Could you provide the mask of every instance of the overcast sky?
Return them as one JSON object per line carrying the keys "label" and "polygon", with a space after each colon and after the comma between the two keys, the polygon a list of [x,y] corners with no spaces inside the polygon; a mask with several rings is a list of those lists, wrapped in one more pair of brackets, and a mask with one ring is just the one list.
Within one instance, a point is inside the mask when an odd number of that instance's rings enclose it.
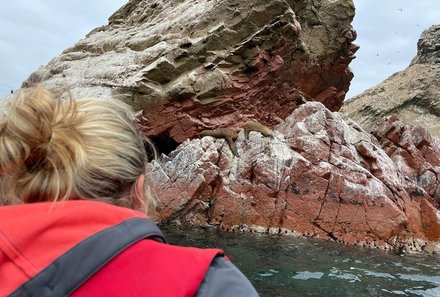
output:
{"label": "overcast sky", "polygon": [[[128,0],[18,0],[11,1],[1,0],[3,4],[0,14],[0,98],[4,97],[13,89],[17,89],[26,78],[41,65],[48,63],[50,59],[60,54],[63,49],[71,46],[96,27],[106,24],[109,16]],[[439,0],[354,0],[356,7],[356,15],[353,26],[358,31],[358,39],[354,42],[362,46],[356,54],[357,58],[350,64],[355,75],[347,98],[355,95],[377,84],[392,74],[406,68],[416,53],[416,43],[422,31],[434,24],[440,24],[440,7]]]}

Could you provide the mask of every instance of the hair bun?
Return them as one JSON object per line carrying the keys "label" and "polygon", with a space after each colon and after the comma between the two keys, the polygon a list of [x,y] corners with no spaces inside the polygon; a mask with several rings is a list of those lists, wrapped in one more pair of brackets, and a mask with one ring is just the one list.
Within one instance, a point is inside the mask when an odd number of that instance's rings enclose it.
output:
{"label": "hair bun", "polygon": [[45,151],[51,138],[55,112],[57,108],[57,101],[50,92],[41,87],[34,88],[20,91],[13,101],[7,103],[11,104],[8,111],[7,117],[4,121],[2,129],[1,138],[2,150],[6,149],[6,154],[1,154],[7,158],[1,163],[11,163],[17,165],[30,159],[35,160],[39,160],[45,157]]}

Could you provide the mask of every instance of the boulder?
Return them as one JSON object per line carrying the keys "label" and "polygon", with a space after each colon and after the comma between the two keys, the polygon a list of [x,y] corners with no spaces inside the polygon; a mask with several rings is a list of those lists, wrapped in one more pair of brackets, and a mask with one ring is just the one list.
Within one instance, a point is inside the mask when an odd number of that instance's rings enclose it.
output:
{"label": "boulder", "polygon": [[376,139],[351,120],[343,120],[339,114],[328,110],[322,103],[308,102],[298,108],[280,124],[275,127],[272,137],[265,137],[259,132],[251,131],[247,140],[242,129],[235,143],[239,156],[234,155],[224,139],[216,139],[209,136],[199,139],[187,140],[168,156],[164,155],[157,161],[153,161],[149,166],[153,188],[160,197],[156,212],[151,215],[162,222],[174,221],[187,224],[212,225],[229,230],[301,235],[324,238],[346,243],[396,250],[420,251],[429,243],[437,243],[440,239],[438,229],[440,218],[430,195],[413,180],[405,178],[393,160],[382,148]]}

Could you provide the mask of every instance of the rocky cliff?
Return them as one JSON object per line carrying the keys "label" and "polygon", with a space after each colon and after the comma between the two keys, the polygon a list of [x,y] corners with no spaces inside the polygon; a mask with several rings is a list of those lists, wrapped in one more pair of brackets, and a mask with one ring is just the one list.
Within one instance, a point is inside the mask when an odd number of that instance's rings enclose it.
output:
{"label": "rocky cliff", "polygon": [[378,85],[355,97],[344,105],[341,112],[355,121],[369,131],[377,122],[390,115],[396,114],[404,122],[416,126],[423,127],[439,141],[440,137],[440,47],[440,25],[434,25],[422,33],[417,45],[417,55],[406,69],[393,75]]}
{"label": "rocky cliff", "polygon": [[[229,230],[234,230],[293,234],[324,238],[346,243],[395,250],[418,251],[432,249],[432,243],[440,240],[440,212],[437,208],[439,200],[439,168],[440,149],[434,144],[424,142],[423,137],[428,133],[413,133],[415,137],[398,135],[387,145],[387,151],[392,151],[397,139],[408,144],[424,167],[426,179],[418,180],[409,174],[402,174],[404,167],[396,165],[398,153],[390,157],[375,137],[365,131],[352,121],[344,121],[338,113],[332,113],[321,104],[309,102],[298,108],[282,123],[276,127],[272,137],[264,137],[260,133],[251,131],[247,140],[242,129],[236,142],[239,158],[234,155],[225,140],[208,137],[184,142],[172,153],[151,164],[153,187],[160,198],[155,217],[162,221],[176,221],[192,224],[211,224]],[[426,164],[430,157],[435,163],[431,167]]]}
{"label": "rocky cliff", "polygon": [[[383,124],[369,126],[373,134],[366,132],[353,121],[344,119],[336,112],[341,106],[352,76],[348,66],[358,47],[352,43],[356,35],[350,24],[355,11],[351,0],[304,0],[298,1],[210,0],[154,1],[132,0],[111,17],[108,25],[94,30],[85,38],[33,74],[24,86],[37,80],[50,87],[69,87],[72,97],[115,97],[127,101],[138,110],[137,118],[144,134],[154,140],[163,154],[160,159],[149,164],[151,184],[158,197],[157,208],[151,215],[163,222],[174,221],[191,224],[214,225],[224,229],[294,234],[330,239],[346,243],[397,250],[428,251],[440,250],[440,168],[440,150],[426,130],[403,123],[393,117],[385,118]],[[428,33],[421,42],[419,58],[414,60],[414,66],[433,73],[439,69],[426,62],[438,57]],[[218,128],[230,128],[239,133],[235,142],[210,137],[196,138],[200,131]],[[252,130],[246,138],[242,128],[247,120],[257,121],[274,130],[267,136]],[[427,86],[439,78],[425,77]]]}
{"label": "rocky cliff", "polygon": [[74,97],[85,96],[114,97],[124,99],[143,113],[138,116],[146,134],[159,143],[167,141],[180,143],[197,135],[200,131],[217,127],[240,127],[247,119],[255,119],[269,126],[274,126],[282,121],[299,105],[310,100],[320,101],[331,110],[337,110],[341,107],[352,76],[348,66],[358,47],[351,42],[357,37],[350,24],[354,15],[354,7],[351,0],[300,0],[270,0],[266,1],[244,0],[223,0],[219,1],[201,0],[169,1],[161,0],[150,1],[132,0],[110,17],[108,25],[96,29],[37,72],[47,86],[69,86]]}

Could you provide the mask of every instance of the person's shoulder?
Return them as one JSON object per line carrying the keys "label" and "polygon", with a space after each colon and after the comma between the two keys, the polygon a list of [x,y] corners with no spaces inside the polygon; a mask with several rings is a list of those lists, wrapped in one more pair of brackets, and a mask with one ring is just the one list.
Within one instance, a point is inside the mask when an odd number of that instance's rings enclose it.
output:
{"label": "person's shoulder", "polygon": [[228,297],[232,296],[237,297],[257,297],[259,296],[255,289],[243,273],[230,261],[218,255],[212,262],[199,288],[195,297]]}
{"label": "person's shoulder", "polygon": [[202,248],[182,246],[159,242],[152,240],[143,240],[135,245],[134,249],[147,249],[151,252],[175,261],[191,261],[204,262],[208,267],[215,257],[224,255],[223,250],[215,248]]}
{"label": "person's shoulder", "polygon": [[151,243],[145,243],[157,247],[163,256],[160,258],[168,257],[167,262],[171,265],[177,264],[180,267],[187,267],[189,273],[194,267],[198,267],[198,273],[205,271],[204,275],[196,294],[195,297],[257,297],[259,296],[254,287],[243,273],[225,256],[223,251],[219,249],[207,249],[191,247],[187,247],[172,245],[161,243]]}

